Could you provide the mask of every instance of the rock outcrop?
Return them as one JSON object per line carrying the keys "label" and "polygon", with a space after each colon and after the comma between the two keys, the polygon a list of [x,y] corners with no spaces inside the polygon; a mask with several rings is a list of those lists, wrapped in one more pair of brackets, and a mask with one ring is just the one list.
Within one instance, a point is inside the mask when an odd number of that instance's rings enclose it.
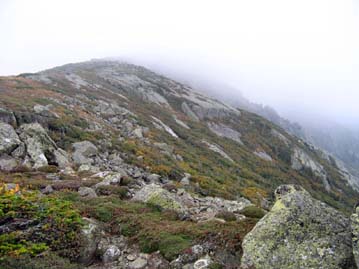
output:
{"label": "rock outcrop", "polygon": [[240,144],[241,145],[243,145],[243,143],[241,140],[241,134],[237,131],[223,124],[216,124],[218,123],[209,122],[208,125],[209,128],[212,132],[221,137],[224,137],[232,140]]}
{"label": "rock outcrop", "polygon": [[308,192],[301,187],[294,185],[282,185],[275,192],[276,202],[270,212],[256,224],[255,228],[251,232],[247,234],[243,242],[243,247],[242,268],[271,269],[304,268],[334,269],[343,268],[355,268],[351,242],[351,235],[349,221],[346,217],[334,209],[323,203],[312,198]]}
{"label": "rock outcrop", "polygon": [[301,149],[297,147],[295,147],[292,156],[292,168],[296,170],[300,170],[304,168],[309,169],[317,176],[321,178],[325,187],[326,191],[330,191],[331,188],[329,183],[327,177],[325,170],[322,165],[317,162]]}

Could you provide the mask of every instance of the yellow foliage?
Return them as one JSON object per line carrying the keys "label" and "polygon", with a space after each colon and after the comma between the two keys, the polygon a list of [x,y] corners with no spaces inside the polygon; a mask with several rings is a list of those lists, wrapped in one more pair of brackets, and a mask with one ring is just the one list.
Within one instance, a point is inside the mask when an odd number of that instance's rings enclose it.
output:
{"label": "yellow foliage", "polygon": [[0,194],[5,195],[13,195],[19,192],[20,192],[20,188],[19,184],[15,184],[15,188],[9,188],[8,184],[1,184],[0,187]]}

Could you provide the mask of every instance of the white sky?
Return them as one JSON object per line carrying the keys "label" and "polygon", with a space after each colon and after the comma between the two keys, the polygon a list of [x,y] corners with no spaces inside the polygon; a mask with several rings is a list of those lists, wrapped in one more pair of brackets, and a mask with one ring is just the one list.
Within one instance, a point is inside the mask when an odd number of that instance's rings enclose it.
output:
{"label": "white sky", "polygon": [[343,122],[359,123],[359,0],[222,0],[218,1],[204,0],[97,0],[0,0],[0,75],[6,75],[37,71],[58,65],[96,58],[115,56],[132,57],[175,67],[211,78],[215,77],[242,90],[250,99],[274,106],[284,115],[295,114],[323,114],[329,118]]}

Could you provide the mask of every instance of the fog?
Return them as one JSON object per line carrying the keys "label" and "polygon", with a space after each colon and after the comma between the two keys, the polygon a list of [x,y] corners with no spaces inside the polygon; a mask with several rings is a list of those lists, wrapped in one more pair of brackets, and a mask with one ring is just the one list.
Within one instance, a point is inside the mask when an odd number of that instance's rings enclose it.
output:
{"label": "fog", "polygon": [[359,126],[359,0],[249,0],[221,1],[157,0],[147,1],[130,0],[126,1],[112,0],[93,1],[89,0],[31,0],[0,0],[0,75],[11,75],[27,72],[34,72],[66,63],[88,60],[92,58],[117,57],[130,60],[143,65],[156,68],[167,74],[183,78],[188,77],[229,86],[232,90],[223,94],[237,96],[238,90],[251,100],[272,106],[283,116],[295,120],[314,119],[328,119],[350,127]]}

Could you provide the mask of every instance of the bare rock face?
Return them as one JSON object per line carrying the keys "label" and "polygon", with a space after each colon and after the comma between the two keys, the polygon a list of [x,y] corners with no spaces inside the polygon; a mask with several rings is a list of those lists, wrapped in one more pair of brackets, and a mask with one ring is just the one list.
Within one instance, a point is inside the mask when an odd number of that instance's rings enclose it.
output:
{"label": "bare rock face", "polygon": [[212,132],[221,137],[224,137],[232,140],[240,144],[241,145],[243,145],[243,143],[241,140],[241,134],[237,131],[223,124],[219,124],[211,122],[209,122],[208,125],[209,128]]}
{"label": "bare rock face", "polygon": [[296,170],[300,170],[304,168],[310,169],[314,174],[321,178],[325,187],[328,192],[331,188],[329,184],[325,170],[322,165],[321,165],[310,157],[310,156],[301,149],[297,147],[295,147],[292,156],[292,168]]}
{"label": "bare rock face", "polygon": [[261,269],[314,268],[326,269],[351,268],[355,268],[352,247],[351,233],[348,219],[343,215],[334,209],[324,203],[312,198],[309,193],[301,187],[293,185],[282,185],[275,192],[276,202],[271,210],[265,217],[261,219],[250,233],[245,236],[242,247],[244,252],[242,259],[242,268],[247,269],[252,268]]}

